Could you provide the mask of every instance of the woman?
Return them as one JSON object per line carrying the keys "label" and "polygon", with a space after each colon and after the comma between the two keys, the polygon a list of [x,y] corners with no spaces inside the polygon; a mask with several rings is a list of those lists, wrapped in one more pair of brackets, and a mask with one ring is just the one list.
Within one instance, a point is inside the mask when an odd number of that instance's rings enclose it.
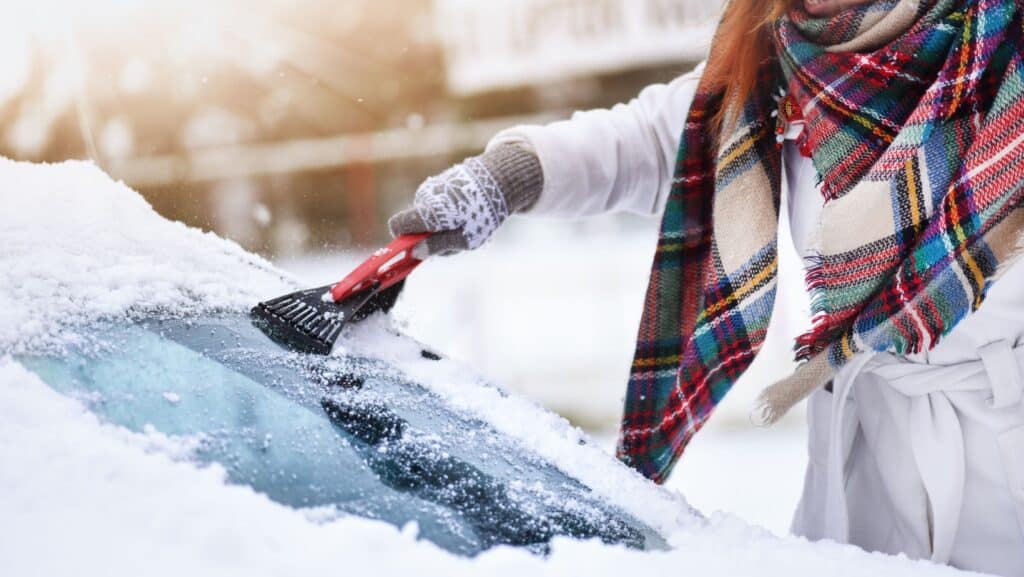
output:
{"label": "woman", "polygon": [[619,440],[619,457],[655,481],[663,482],[685,446],[760,349],[774,301],[778,208],[786,191],[795,244],[807,262],[806,278],[815,316],[813,329],[798,340],[799,369],[761,394],[764,419],[771,423],[809,394],[810,462],[793,530],[812,539],[829,538],[875,550],[1006,575],[1024,575],[1024,264],[1018,264],[1024,226],[1024,70],[1021,53],[1022,7],[1013,0],[731,0],[706,64],[668,84],[648,87],[629,105],[575,114],[569,122],[514,128],[498,134],[483,153],[423,183],[412,208],[392,218],[393,233],[436,231],[422,250],[433,255],[478,247],[510,213],[579,216],[620,210],[663,215]]}

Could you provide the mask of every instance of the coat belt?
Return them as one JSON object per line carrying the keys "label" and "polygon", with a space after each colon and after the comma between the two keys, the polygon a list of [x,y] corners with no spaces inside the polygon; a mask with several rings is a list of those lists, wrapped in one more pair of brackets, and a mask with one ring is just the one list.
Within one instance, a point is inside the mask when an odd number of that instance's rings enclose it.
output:
{"label": "coat belt", "polygon": [[1024,391],[1024,344],[1017,346],[1010,341],[1000,340],[981,346],[975,359],[950,365],[925,364],[887,353],[869,353],[856,356],[836,378],[833,384],[833,402],[827,471],[828,504],[837,509],[826,513],[825,536],[840,542],[849,542],[849,514],[846,497],[844,472],[860,422],[848,405],[853,387],[861,375],[874,374],[910,401],[910,445],[930,506],[932,561],[945,564],[949,562],[957,530],[962,503],[966,470],[963,437],[959,419],[947,393],[962,391],[992,391],[991,406],[996,409],[1014,406],[1021,402]]}

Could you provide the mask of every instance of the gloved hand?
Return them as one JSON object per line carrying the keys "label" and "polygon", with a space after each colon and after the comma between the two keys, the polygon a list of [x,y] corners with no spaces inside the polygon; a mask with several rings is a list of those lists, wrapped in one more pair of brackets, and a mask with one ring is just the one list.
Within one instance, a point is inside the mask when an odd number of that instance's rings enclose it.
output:
{"label": "gloved hand", "polygon": [[502,144],[478,156],[472,157],[423,182],[417,190],[411,207],[391,217],[388,224],[392,235],[430,232],[435,233],[414,250],[414,256],[421,259],[434,254],[447,255],[481,246],[511,214],[530,208],[539,196],[543,185],[543,176],[539,160],[533,152],[514,144]]}

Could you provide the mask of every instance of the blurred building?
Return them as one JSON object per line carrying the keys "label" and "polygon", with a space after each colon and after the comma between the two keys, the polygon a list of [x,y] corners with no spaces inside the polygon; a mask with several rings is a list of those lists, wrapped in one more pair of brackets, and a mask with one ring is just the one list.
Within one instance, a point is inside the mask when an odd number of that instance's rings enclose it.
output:
{"label": "blurred building", "polygon": [[493,132],[515,123],[552,121],[578,109],[606,106],[629,99],[648,83],[669,80],[703,57],[721,3],[716,0],[383,0],[370,3],[354,0],[182,0],[171,4],[154,0],[98,0],[88,3],[43,0],[37,5],[0,8],[0,155],[43,162],[86,157],[142,192],[164,215],[219,232],[265,254],[276,255],[378,242],[387,215],[409,199],[421,179],[480,149]]}
{"label": "blurred building", "polygon": [[721,2],[685,0],[438,0],[435,4],[436,29],[445,48],[448,88],[455,95],[477,94],[501,89],[558,84],[568,81],[647,70],[661,66],[678,67],[681,63],[703,59],[721,8]]}

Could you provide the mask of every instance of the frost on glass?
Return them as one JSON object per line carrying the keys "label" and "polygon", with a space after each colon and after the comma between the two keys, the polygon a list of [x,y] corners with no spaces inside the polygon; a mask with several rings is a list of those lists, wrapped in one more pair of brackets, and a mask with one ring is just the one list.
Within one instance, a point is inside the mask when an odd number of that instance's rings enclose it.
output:
{"label": "frost on glass", "polygon": [[525,546],[542,553],[554,535],[590,538],[637,547],[660,547],[663,543],[652,530],[594,497],[587,488],[482,422],[449,407],[435,395],[403,378],[394,368],[370,359],[315,357],[284,352],[254,329],[244,316],[227,316],[188,321],[174,320],[94,328],[82,344],[59,355],[21,360],[58,391],[81,398],[102,419],[140,433],[150,427],[168,435],[192,438],[196,445],[192,458],[201,463],[217,462],[226,469],[230,482],[248,485],[278,502],[296,508],[320,508],[377,519],[401,526],[415,520],[420,536],[454,552],[471,555],[498,544]]}

